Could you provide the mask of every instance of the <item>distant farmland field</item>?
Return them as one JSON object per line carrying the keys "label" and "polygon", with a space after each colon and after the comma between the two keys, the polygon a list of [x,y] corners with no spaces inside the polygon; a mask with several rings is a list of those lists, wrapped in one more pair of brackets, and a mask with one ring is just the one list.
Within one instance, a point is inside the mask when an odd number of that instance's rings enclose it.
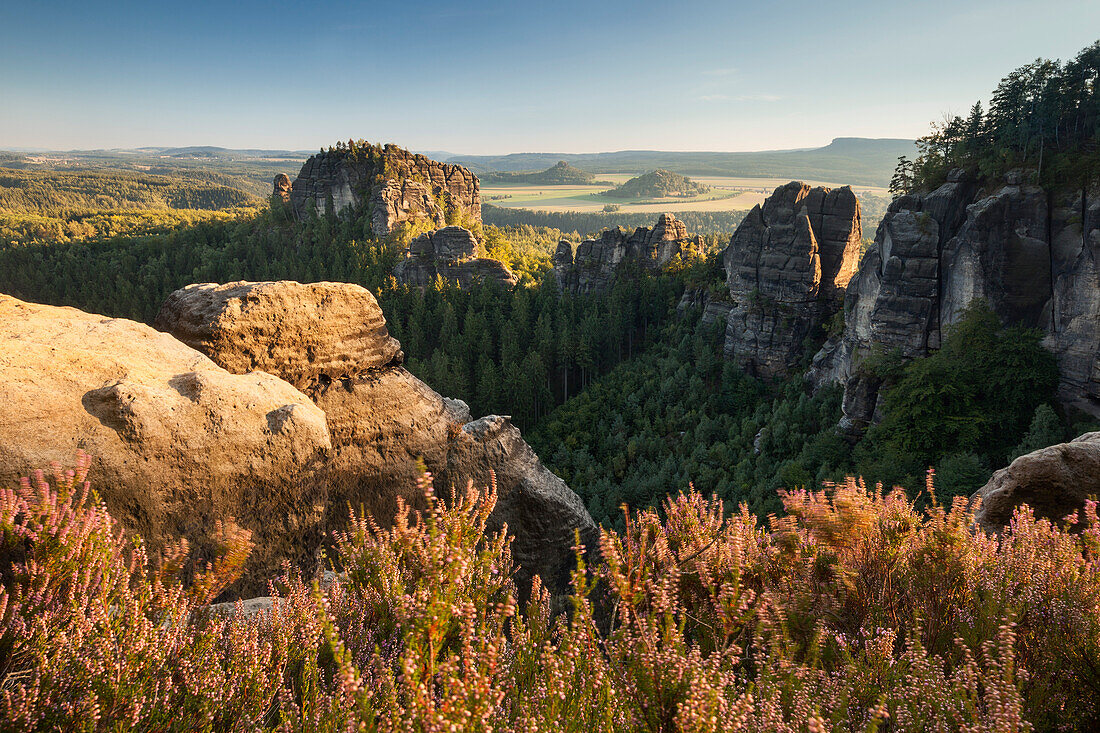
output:
{"label": "distant farmland field", "polygon": [[[709,193],[692,198],[671,197],[656,199],[622,199],[603,195],[610,188],[605,185],[560,185],[494,184],[481,187],[482,201],[503,208],[519,208],[552,212],[599,212],[608,204],[619,206],[619,210],[626,213],[650,213],[696,211],[745,211],[762,202],[767,194],[790,179],[701,176],[692,179],[712,186]],[[852,186],[856,192],[882,196],[888,195],[886,189],[872,186]],[[599,174],[600,178],[618,185],[631,178],[629,174]],[[806,181],[812,185],[839,186],[844,184],[832,182]]]}

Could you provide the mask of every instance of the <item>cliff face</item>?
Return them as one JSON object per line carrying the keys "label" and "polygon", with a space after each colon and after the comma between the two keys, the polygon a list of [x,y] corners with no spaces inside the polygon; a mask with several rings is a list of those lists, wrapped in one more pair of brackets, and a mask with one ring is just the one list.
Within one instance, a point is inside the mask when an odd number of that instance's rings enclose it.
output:
{"label": "cliff face", "polygon": [[476,281],[493,281],[507,288],[514,286],[517,280],[508,267],[498,260],[476,257],[477,241],[471,232],[461,227],[449,226],[419,236],[410,243],[405,259],[394,268],[394,276],[398,282],[418,287],[426,287],[438,276],[455,282],[465,289]]}
{"label": "cliff face", "polygon": [[702,239],[699,235],[689,236],[684,223],[667,213],[659,217],[653,228],[640,227],[630,234],[620,227],[604,230],[597,239],[589,239],[580,243],[574,252],[572,244],[565,239],[560,242],[553,258],[554,273],[561,289],[576,294],[601,292],[611,287],[621,264],[631,262],[648,271],[658,271],[676,256],[702,252]]}
{"label": "cliff face", "polygon": [[815,327],[838,311],[847,285],[856,269],[860,250],[861,230],[859,203],[850,188],[830,189],[792,182],[781,187],[747,215],[730,240],[723,257],[731,299],[735,305],[727,316],[725,355],[738,361],[751,373],[767,377],[782,374],[799,361],[805,339]]}
{"label": "cliff face", "polygon": [[329,523],[338,524],[345,507],[363,504],[381,523],[390,521],[399,496],[415,507],[422,503],[415,483],[421,458],[435,477],[437,490],[445,497],[449,485],[487,487],[494,477],[499,499],[491,520],[495,529],[508,525],[521,579],[539,573],[550,588],[565,589],[572,560],[573,531],[577,528],[592,547],[597,529],[580,500],[564,483],[545,468],[506,417],[490,416],[474,421],[464,402],[445,399],[400,366],[399,344],[387,334],[380,308],[367,290],[350,284],[277,282],[193,285],[172,294],[155,322],[230,371],[259,369],[292,382],[323,411],[332,443],[328,466],[329,484],[326,504],[336,516]]}
{"label": "cliff face", "polygon": [[448,214],[458,214],[469,220],[481,221],[480,185],[477,176],[462,166],[440,163],[391,145],[380,148],[369,148],[354,155],[345,150],[325,152],[309,157],[287,193],[284,181],[275,180],[275,193],[287,196],[297,217],[303,218],[311,204],[323,214],[331,202],[333,212],[366,206],[371,213],[372,231],[377,236],[384,236],[406,221],[430,220],[440,227],[446,226]]}
{"label": "cliff face", "polygon": [[1046,332],[1045,345],[1058,356],[1062,380],[1061,398],[1095,411],[1090,403],[1100,398],[1100,278],[1096,261],[1100,255],[1100,198],[1080,191],[1052,198],[1041,188],[1022,184],[1016,175],[994,191],[983,193],[959,171],[953,171],[944,185],[929,194],[902,196],[891,205],[848,290],[845,303],[846,328],[842,336],[827,343],[815,358],[809,377],[818,385],[835,380],[846,384],[843,429],[855,435],[873,421],[879,388],[874,376],[860,372],[859,364],[876,344],[912,359],[940,346],[943,328],[957,321],[972,298],[984,298],[1005,323],[1040,328]]}
{"label": "cliff face", "polygon": [[451,483],[486,488],[495,480],[499,498],[492,528],[509,527],[521,580],[537,572],[551,589],[564,590],[573,561],[573,530],[594,548],[596,529],[579,498],[541,463],[506,417],[490,416],[474,421],[465,404],[443,398],[400,366],[400,344],[389,336],[379,307],[370,292],[350,284],[277,282],[189,286],[170,295],[156,321],[159,331],[134,322],[88,314],[74,309],[35,305],[0,295],[0,484],[11,486],[26,473],[55,461],[70,465],[78,448],[93,456],[92,483],[116,518],[145,537],[154,551],[167,540],[183,536],[200,549],[207,547],[215,520],[232,517],[252,533],[255,545],[246,577],[236,590],[246,594],[263,588],[285,559],[308,566],[329,532],[346,524],[347,506],[364,507],[383,525],[392,520],[399,496],[415,508],[423,503],[416,482],[420,458],[435,476],[438,493],[446,499]]}

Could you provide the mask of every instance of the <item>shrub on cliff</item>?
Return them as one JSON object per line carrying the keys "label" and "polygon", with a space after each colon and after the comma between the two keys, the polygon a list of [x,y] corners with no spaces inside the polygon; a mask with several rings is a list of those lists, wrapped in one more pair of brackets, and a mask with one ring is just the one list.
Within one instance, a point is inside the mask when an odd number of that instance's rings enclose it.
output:
{"label": "shrub on cliff", "polygon": [[975,532],[964,501],[917,512],[900,491],[870,490],[853,480],[825,491],[785,493],[787,516],[762,527],[745,509],[729,515],[720,502],[692,493],[627,518],[624,532],[602,531],[598,566],[578,564],[568,611],[555,617],[551,600],[536,582],[521,613],[507,538],[484,531],[495,492],[459,491],[444,505],[423,480],[427,510],[422,515],[401,509],[391,530],[353,513],[348,530],[335,537],[335,560],[347,574],[324,592],[289,573],[272,586],[277,595],[270,611],[227,617],[202,608],[239,570],[247,545],[246,533],[224,529],[226,552],[184,582],[178,579],[187,548],[177,545],[152,562],[139,540],[122,534],[85,484],[87,461],[75,473],[57,473],[53,487],[41,476],[0,494],[0,538],[6,556],[0,600],[0,712],[5,730],[521,730],[525,731],[912,730],[1018,731],[1050,727],[1088,729],[1100,720],[1095,694],[1100,664],[1100,519],[1090,502],[1074,534],[1020,511],[1000,539]]}
{"label": "shrub on cliff", "polygon": [[[960,320],[948,328],[941,350],[890,372],[897,381],[886,391],[883,421],[871,429],[857,451],[857,465],[862,473],[912,485],[927,465],[938,465],[945,457],[966,454],[985,460],[988,465],[1003,465],[1028,429],[1037,407],[1053,399],[1058,379],[1056,359],[1040,345],[1042,334],[1036,330],[1017,327],[1003,327],[999,319],[984,301],[974,300]],[[970,493],[984,483],[973,471],[977,484],[957,484],[958,493]],[[957,459],[950,464],[953,475],[959,466]]]}

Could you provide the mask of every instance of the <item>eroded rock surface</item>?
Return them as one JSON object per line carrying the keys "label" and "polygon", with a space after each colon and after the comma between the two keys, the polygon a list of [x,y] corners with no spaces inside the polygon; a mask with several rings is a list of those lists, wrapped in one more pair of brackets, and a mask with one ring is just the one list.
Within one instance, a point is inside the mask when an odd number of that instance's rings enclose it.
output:
{"label": "eroded rock surface", "polygon": [[1086,433],[1070,442],[1043,448],[1015,459],[1008,467],[995,472],[989,482],[973,495],[971,504],[981,501],[975,512],[976,522],[987,531],[998,531],[1009,523],[1016,508],[1023,504],[1028,505],[1038,517],[1060,522],[1067,516],[1083,508],[1086,500],[1100,495],[1100,432]]}
{"label": "eroded rock surface", "polygon": [[845,331],[817,353],[809,377],[816,385],[837,381],[847,385],[841,429],[856,436],[872,421],[879,388],[874,376],[862,372],[860,363],[876,346],[912,359],[940,346],[944,328],[957,321],[973,298],[984,298],[1005,323],[1039,328],[1047,333],[1043,343],[1059,357],[1062,400],[1100,415],[1100,303],[1100,197],[1079,191],[1050,198],[1043,189],[1021,183],[1019,174],[1007,176],[1006,183],[991,191],[981,191],[960,171],[953,171],[945,184],[929,194],[903,196],[892,203],[847,290],[845,302]]}
{"label": "eroded rock surface", "polygon": [[856,270],[860,251],[861,229],[859,202],[849,187],[830,189],[792,182],[775,190],[762,205],[754,207],[740,224],[723,255],[730,296],[735,305],[727,317],[726,356],[738,360],[750,373],[767,377],[783,374],[802,357],[803,343],[810,332],[839,309],[846,286]]}
{"label": "eroded rock surface", "polygon": [[365,207],[370,211],[373,234],[380,237],[390,233],[403,222],[428,219],[440,227],[446,226],[449,217],[477,221],[481,219],[480,185],[478,177],[462,166],[441,163],[392,145],[363,147],[354,154],[345,149],[323,152],[309,157],[293,183],[289,195],[294,212],[301,219],[312,206],[318,213]]}
{"label": "eroded rock surface", "polygon": [[291,200],[292,183],[288,175],[284,173],[279,173],[274,177],[273,184],[273,193],[284,203],[289,204]]}
{"label": "eroded rock surface", "polygon": [[494,259],[477,257],[477,241],[472,232],[464,228],[456,226],[449,226],[417,236],[410,244],[405,259],[394,268],[394,276],[398,282],[418,287],[426,287],[438,277],[455,282],[465,288],[478,281],[495,282],[506,288],[514,286],[517,280],[514,275],[504,263]]}
{"label": "eroded rock surface", "polygon": [[172,334],[179,340],[204,353],[230,372],[241,374],[257,370],[275,374],[298,387],[311,386],[322,380],[333,380],[380,368],[401,360],[400,344],[388,335],[384,318],[372,294],[363,288],[350,288],[344,283],[320,282],[289,288],[280,283],[237,282],[223,285],[195,284],[176,291],[169,296],[153,324],[155,328]]}
{"label": "eroded rock surface", "polygon": [[[542,465],[505,416],[489,416],[473,422],[465,403],[443,398],[388,357],[397,346],[386,331],[379,307],[368,291],[351,284],[279,282],[192,286],[172,294],[157,319],[158,324],[184,324],[178,337],[207,352],[215,361],[241,368],[262,363],[264,369],[298,384],[324,413],[332,443],[328,503],[337,511],[362,504],[383,524],[392,518],[398,495],[416,507],[421,499],[415,483],[420,458],[435,476],[437,489],[445,496],[451,484],[485,487],[494,473],[500,501],[491,519],[498,528],[506,524],[515,537],[512,549],[525,577],[539,573],[551,588],[565,589],[575,529],[594,547],[596,527],[576,495]],[[366,355],[358,369],[339,340],[344,328],[356,323],[365,324],[362,341],[353,352]],[[280,346],[297,342],[312,343],[318,366],[309,366]],[[246,324],[264,324],[248,331],[250,339],[234,338],[234,322],[243,303],[248,303]],[[339,363],[338,378],[322,365]],[[255,354],[267,354],[271,357],[260,362]]]}
{"label": "eroded rock surface", "polygon": [[603,230],[598,238],[585,240],[574,249],[572,244],[565,239],[560,242],[553,258],[554,273],[561,289],[576,294],[601,292],[611,287],[621,265],[633,264],[645,271],[659,271],[676,257],[702,253],[703,243],[700,235],[689,235],[685,224],[666,212],[660,216],[654,227],[639,227],[631,234],[621,227]]}
{"label": "eroded rock surface", "polygon": [[298,559],[303,541],[320,523],[325,495],[318,475],[332,446],[324,413],[305,395],[283,380],[261,371],[233,375],[202,354],[170,336],[139,323],[85,313],[76,309],[34,305],[0,294],[0,484],[11,487],[20,476],[56,461],[71,466],[78,448],[92,455],[94,487],[117,519],[146,538],[154,552],[166,538],[186,537],[199,549],[207,548],[215,520],[232,517],[255,534],[251,568],[256,574],[273,573],[282,558]]}

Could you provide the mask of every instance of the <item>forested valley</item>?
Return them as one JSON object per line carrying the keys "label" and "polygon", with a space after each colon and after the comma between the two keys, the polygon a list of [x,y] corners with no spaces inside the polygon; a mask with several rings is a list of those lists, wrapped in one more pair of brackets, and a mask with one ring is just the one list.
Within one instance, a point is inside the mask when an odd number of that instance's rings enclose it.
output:
{"label": "forested valley", "polygon": [[[423,290],[398,284],[391,273],[417,229],[405,225],[383,239],[372,235],[368,211],[329,212],[299,221],[277,196],[265,206],[239,207],[253,202],[231,175],[176,173],[173,177],[127,173],[38,173],[12,169],[0,179],[0,201],[6,227],[0,249],[0,291],[28,300],[151,322],[170,291],[191,283],[248,280],[341,281],[362,284],[377,295],[393,335],[401,341],[409,369],[441,393],[468,402],[474,414],[510,414],[546,463],[580,494],[598,522],[620,522],[620,505],[651,506],[690,485],[761,515],[780,510],[778,488],[812,487],[853,473],[919,493],[927,468],[934,467],[944,496],[968,494],[985,482],[991,471],[1023,452],[1079,434],[1093,423],[1056,403],[1057,367],[1034,330],[1004,326],[986,305],[974,302],[964,319],[949,329],[941,349],[908,361],[893,353],[880,352],[860,367],[884,382],[883,418],[858,442],[838,435],[840,388],[810,389],[799,374],[766,382],[749,376],[722,355],[722,324],[704,324],[697,308],[678,306],[686,290],[722,296],[721,253],[741,213],[688,212],[681,215],[689,231],[703,235],[706,253],[654,275],[624,270],[608,291],[584,296],[560,292],[551,273],[551,257],[560,239],[576,241],[609,225],[649,225],[644,215],[545,213],[484,207],[484,223],[476,226],[482,254],[504,261],[519,278],[515,289],[482,283],[463,289],[441,279]],[[894,184],[898,194],[938,186],[950,168],[966,168],[987,180],[1022,165],[1038,180],[1095,180],[1098,111],[1082,90],[1100,50],[1095,44],[1070,63],[1037,62],[1009,74],[995,92],[988,113],[976,105],[968,119],[954,118],[919,141],[919,159],[900,163]],[[16,233],[18,217],[53,217],[54,225]],[[828,335],[822,327],[805,345],[804,366]],[[874,218],[865,223],[864,238],[871,236]]]}
{"label": "forested valley", "polygon": [[[424,290],[398,285],[391,274],[411,232],[398,232],[383,241],[370,236],[366,222],[353,216],[319,216],[298,224],[277,201],[252,216],[194,222],[166,233],[92,239],[74,243],[10,245],[0,250],[0,291],[29,300],[151,322],[170,291],[194,282],[249,280],[345,281],[362,284],[378,295],[392,334],[401,341],[409,369],[442,394],[467,401],[474,414],[510,414],[545,462],[581,495],[594,518],[612,527],[623,520],[620,505],[652,506],[690,485],[762,515],[782,509],[777,489],[818,484],[854,472],[919,492],[929,465],[939,469],[939,485],[946,494],[971,493],[1020,445],[1055,442],[1080,429],[1054,413],[1055,366],[1032,333],[1004,329],[980,310],[958,331],[959,347],[907,365],[883,357],[882,371],[894,381],[887,420],[854,448],[836,433],[841,390],[831,387],[815,394],[797,377],[769,383],[748,376],[721,355],[722,326],[701,324],[698,309],[676,309],[686,288],[720,290],[715,234],[709,256],[655,276],[625,273],[606,294],[575,296],[559,293],[549,269],[550,254],[563,232],[545,226],[484,227],[480,233],[487,255],[505,260],[521,278],[514,290],[483,283],[464,290],[441,280]],[[1007,402],[992,385],[1017,384],[1016,398]],[[972,364],[977,352],[983,371],[959,370],[962,359]],[[807,360],[817,345],[807,345]]]}

